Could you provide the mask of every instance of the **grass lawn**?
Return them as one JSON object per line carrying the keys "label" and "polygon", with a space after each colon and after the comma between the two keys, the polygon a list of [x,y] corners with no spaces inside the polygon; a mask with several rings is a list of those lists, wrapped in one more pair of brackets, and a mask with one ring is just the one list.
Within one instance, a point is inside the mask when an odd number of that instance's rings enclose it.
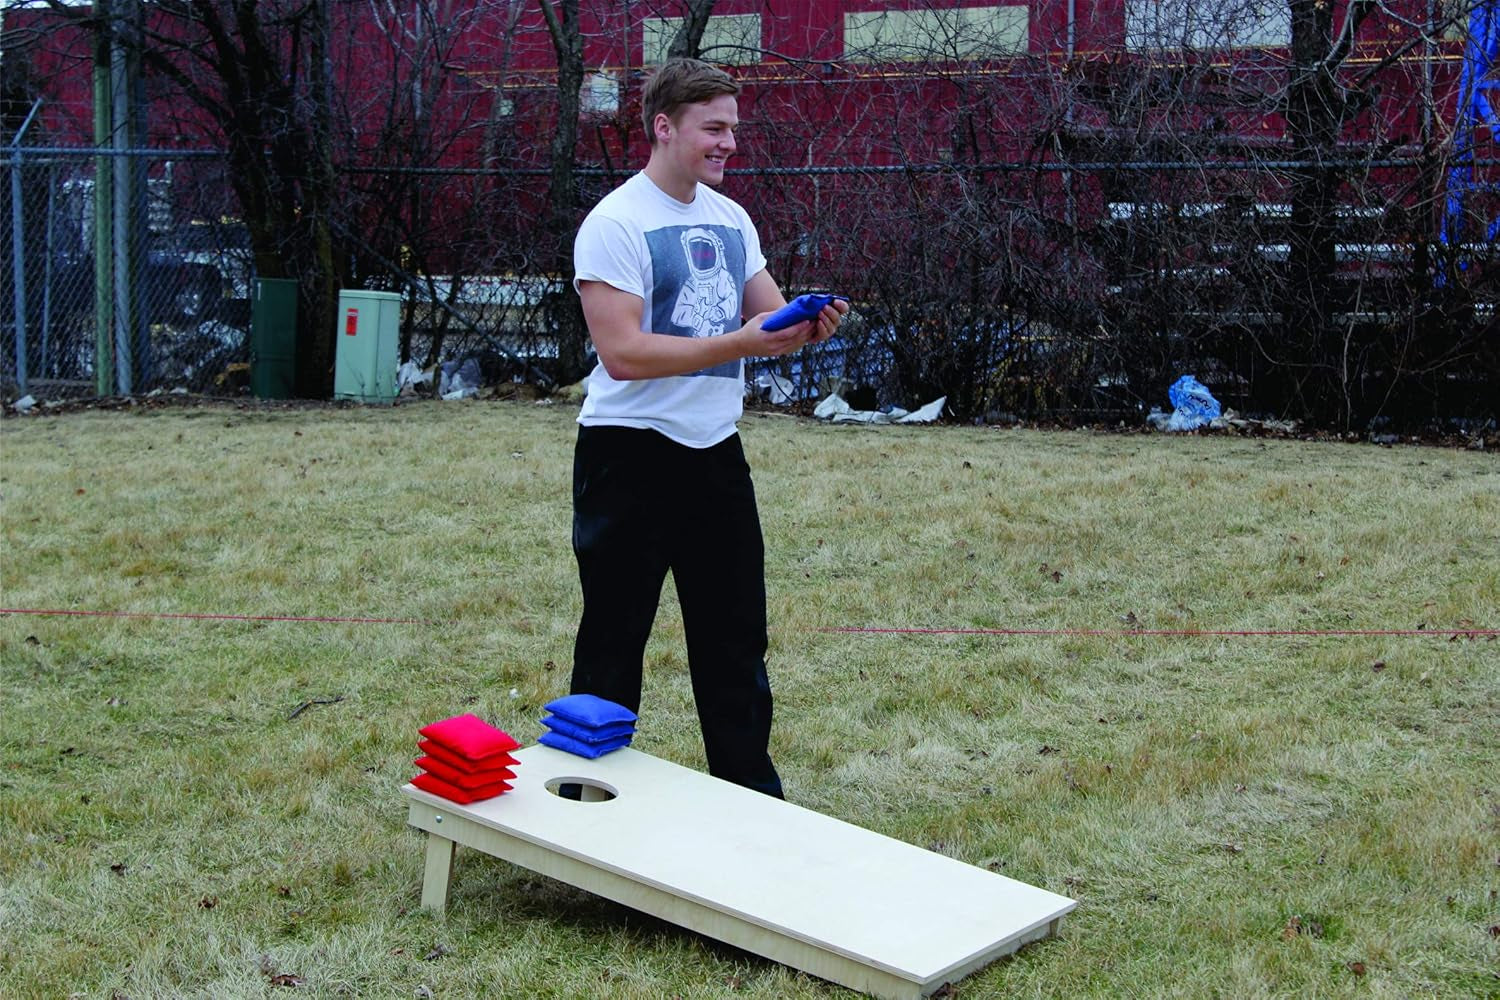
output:
{"label": "grass lawn", "polygon": [[[957,985],[959,997],[1500,997],[1500,642],[1491,635],[1129,635],[1146,630],[1429,631],[1500,628],[1500,462],[1490,453],[1283,441],[962,428],[830,426],[754,413],[742,422],[766,532],[777,722],[772,747],[791,801],[1080,900],[1058,938],[1028,947]],[[542,703],[566,691],[579,600],[569,541],[572,405],[423,403],[390,409],[265,410],[221,405],[9,419],[0,424],[0,604],[11,609],[133,612],[141,617],[0,615],[0,997],[366,997],[833,998],[849,992],[484,856],[459,851],[445,921],[419,909],[422,851],[398,789],[411,775],[417,727],[468,710],[533,743]],[[668,585],[649,653],[638,748],[689,767],[703,767],[675,597]],[[1107,630],[1107,635],[839,632],[846,628]],[[179,614],[410,619],[420,623],[216,620]]]}

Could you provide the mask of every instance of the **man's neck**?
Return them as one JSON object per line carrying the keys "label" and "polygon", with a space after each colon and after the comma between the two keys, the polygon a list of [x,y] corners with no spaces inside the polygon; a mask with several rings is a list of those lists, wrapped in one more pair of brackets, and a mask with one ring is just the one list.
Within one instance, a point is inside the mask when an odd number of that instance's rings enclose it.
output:
{"label": "man's neck", "polygon": [[658,158],[653,147],[653,154],[642,172],[662,191],[670,197],[685,204],[693,202],[696,196],[697,182],[695,178],[681,176]]}

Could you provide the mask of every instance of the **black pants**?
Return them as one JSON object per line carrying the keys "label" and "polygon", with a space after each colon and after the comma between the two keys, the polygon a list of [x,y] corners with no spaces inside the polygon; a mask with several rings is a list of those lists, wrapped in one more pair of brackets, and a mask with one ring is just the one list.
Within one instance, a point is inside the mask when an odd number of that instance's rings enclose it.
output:
{"label": "black pants", "polygon": [[666,572],[672,573],[683,615],[690,674],[711,775],[781,798],[781,783],[767,752],[773,707],[765,665],[767,637],[763,542],[749,469],[737,434],[706,450],[683,446],[650,429],[581,426],[575,451],[573,544],[582,585],[584,609],[575,644],[571,692],[593,694],[639,711],[644,651],[655,617]]}

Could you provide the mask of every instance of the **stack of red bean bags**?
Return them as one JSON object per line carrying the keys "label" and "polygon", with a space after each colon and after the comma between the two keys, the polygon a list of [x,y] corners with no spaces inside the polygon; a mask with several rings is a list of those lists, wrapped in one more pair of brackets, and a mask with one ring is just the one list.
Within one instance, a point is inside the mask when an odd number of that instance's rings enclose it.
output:
{"label": "stack of red bean bags", "polygon": [[468,804],[498,796],[512,787],[507,781],[515,776],[510,768],[518,762],[509,752],[521,746],[512,737],[471,714],[464,714],[427,725],[418,731],[425,738],[417,743],[424,755],[413,762],[423,771],[411,780],[416,787],[461,804]]}

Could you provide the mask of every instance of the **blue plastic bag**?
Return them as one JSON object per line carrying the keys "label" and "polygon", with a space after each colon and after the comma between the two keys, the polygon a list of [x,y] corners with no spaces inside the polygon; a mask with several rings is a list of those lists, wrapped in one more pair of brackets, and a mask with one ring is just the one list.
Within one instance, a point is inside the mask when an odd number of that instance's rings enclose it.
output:
{"label": "blue plastic bag", "polygon": [[1221,406],[1207,388],[1192,375],[1182,375],[1169,389],[1169,397],[1175,409],[1165,427],[1170,431],[1184,431],[1202,428],[1221,415]]}

